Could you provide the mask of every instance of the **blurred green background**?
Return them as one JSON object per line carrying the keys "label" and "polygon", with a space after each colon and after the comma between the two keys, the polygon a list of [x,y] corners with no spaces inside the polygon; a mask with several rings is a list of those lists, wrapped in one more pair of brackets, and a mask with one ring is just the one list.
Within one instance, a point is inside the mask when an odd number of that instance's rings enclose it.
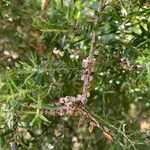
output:
{"label": "blurred green background", "polygon": [[[150,142],[150,0],[107,0],[106,6],[101,13],[101,16],[96,25],[94,23],[95,18],[99,17],[97,11],[99,2],[95,0],[53,0],[49,1],[41,0],[1,0],[0,3],[0,149],[5,150],[10,149],[17,150],[49,150],[53,149],[58,150],[116,150],[127,149],[148,150]],[[89,133],[86,123],[78,128],[78,122],[80,117],[77,113],[72,116],[43,116],[38,113],[39,105],[44,104],[48,105],[61,97],[70,96],[75,96],[81,93],[83,81],[81,80],[82,72],[82,62],[88,55],[90,47],[91,35],[94,29],[97,35],[94,56],[96,59],[96,64],[92,73],[93,79],[90,90],[91,95],[86,106],[87,110],[99,121],[109,128],[113,133],[115,138],[111,142],[104,137],[101,130],[94,128],[93,132]],[[23,107],[23,103],[33,104],[37,105],[37,109],[27,108]],[[50,105],[48,109],[52,109]]]}

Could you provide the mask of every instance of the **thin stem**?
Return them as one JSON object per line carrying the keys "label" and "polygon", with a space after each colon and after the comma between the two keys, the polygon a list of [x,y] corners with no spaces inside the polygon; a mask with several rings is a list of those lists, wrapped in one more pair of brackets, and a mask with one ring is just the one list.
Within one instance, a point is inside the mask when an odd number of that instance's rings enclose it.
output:
{"label": "thin stem", "polygon": [[96,36],[95,30],[94,32],[93,30],[91,43],[90,47],[89,56],[90,58],[93,57],[94,49],[94,47]]}
{"label": "thin stem", "polygon": [[[96,41],[96,35],[95,26],[97,25],[98,21],[99,18],[101,21],[101,14],[106,5],[107,0],[100,0],[99,2],[98,9],[99,17],[95,17],[94,26],[94,28],[92,32],[92,36],[90,44],[90,48],[88,57],[84,60],[83,61],[83,83],[84,81],[83,86],[83,94],[85,94],[87,99],[88,95],[88,89],[89,89],[92,78],[92,76],[90,76],[92,70],[93,64],[94,66],[95,61],[93,57],[95,48],[94,46]],[[82,100],[82,103],[86,103],[86,98],[83,102]]]}

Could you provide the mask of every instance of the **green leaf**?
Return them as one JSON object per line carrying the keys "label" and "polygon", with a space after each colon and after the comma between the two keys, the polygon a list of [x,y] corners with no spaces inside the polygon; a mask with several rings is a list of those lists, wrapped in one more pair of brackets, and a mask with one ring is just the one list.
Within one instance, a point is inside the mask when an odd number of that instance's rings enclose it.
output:
{"label": "green leaf", "polygon": [[49,123],[50,122],[45,116],[41,115],[40,114],[40,118],[44,121]]}

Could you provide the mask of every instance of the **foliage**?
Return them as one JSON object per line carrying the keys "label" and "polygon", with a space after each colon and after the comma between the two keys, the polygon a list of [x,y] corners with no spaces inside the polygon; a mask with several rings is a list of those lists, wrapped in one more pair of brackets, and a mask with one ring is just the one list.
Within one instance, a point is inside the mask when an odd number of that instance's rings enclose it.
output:
{"label": "foliage", "polygon": [[[8,149],[16,146],[20,149],[72,149],[76,150],[81,149],[148,149],[149,139],[148,131],[150,127],[142,129],[142,123],[146,122],[149,127],[148,117],[150,104],[149,99],[150,70],[149,66],[150,34],[150,17],[149,1],[135,0],[107,0],[109,1],[101,0],[106,3],[99,16],[98,9],[99,2],[95,0],[86,1],[54,0],[48,2],[39,0],[33,1],[26,0],[18,1],[2,0],[0,3],[0,19],[1,24],[0,49],[1,53],[0,64],[0,69],[4,71],[1,73],[0,86],[0,143],[1,149]],[[81,114],[75,113],[72,115],[59,116],[55,115],[53,116],[42,114],[41,109],[55,110],[55,104],[61,97],[70,96],[75,96],[82,93],[82,87],[83,83],[82,78],[83,73],[82,62],[88,55],[89,50],[91,46],[91,41],[93,30],[96,32],[96,38],[94,46],[94,56],[96,59],[96,63],[92,72],[93,79],[89,88],[90,96],[86,105],[86,110],[98,121],[110,130],[110,134],[103,134],[101,129],[95,127],[93,131],[91,126],[87,126],[88,122]],[[113,140],[110,140],[110,135],[113,135]],[[78,127],[79,123],[82,126]]]}

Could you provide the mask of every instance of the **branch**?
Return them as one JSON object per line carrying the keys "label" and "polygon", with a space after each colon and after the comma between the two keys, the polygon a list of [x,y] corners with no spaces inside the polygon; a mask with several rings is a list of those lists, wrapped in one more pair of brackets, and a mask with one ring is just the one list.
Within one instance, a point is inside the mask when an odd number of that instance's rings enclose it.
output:
{"label": "branch", "polygon": [[[82,78],[84,83],[83,84],[83,94],[88,96],[89,94],[88,95],[88,90],[90,86],[91,80],[92,82],[93,77],[90,75],[93,67],[96,61],[93,55],[94,55],[94,46],[96,39],[96,32],[97,31],[93,30],[92,35],[90,46],[89,54],[87,58],[83,60],[83,64],[82,62],[83,68],[83,74]],[[94,28],[97,24],[98,22],[98,18],[99,19],[101,20],[101,16],[102,12],[106,5],[107,0],[100,0],[99,3],[98,8],[99,18],[98,17],[95,17]],[[86,103],[86,101],[82,101],[82,103]]]}
{"label": "branch", "polygon": [[[82,94],[80,94],[75,97],[71,96],[67,96],[63,98],[61,98],[55,103],[56,109],[54,109],[50,110],[41,108],[40,112],[44,114],[53,115],[61,115],[59,116],[68,115],[72,115],[74,112],[75,110],[76,112],[78,107],[80,111],[82,110],[81,108],[86,104],[87,100],[87,99],[90,95],[90,93],[88,91],[91,82],[93,77],[91,76],[91,72],[93,67],[95,63],[95,60],[93,55],[94,53],[94,46],[96,39],[96,33],[93,29],[92,35],[92,39],[91,40],[89,54],[87,58],[83,60],[83,64],[82,62],[83,68],[83,77],[82,75],[83,81],[83,90]],[[99,14],[101,13],[105,6],[106,0],[100,0],[99,2],[99,6],[98,8]],[[48,3],[48,2],[49,1],[45,0],[44,6],[42,10],[42,13],[46,8],[47,10]],[[36,106],[30,105],[25,104],[24,106],[30,108],[36,108]],[[95,19],[94,26],[97,24],[98,18],[96,17]]]}
{"label": "branch", "polygon": [[[72,96],[67,96],[63,98],[61,98],[56,102],[54,104],[54,109],[39,108],[38,109],[36,105],[32,104],[28,105],[27,103],[22,104],[22,106],[31,109],[37,109],[41,110],[39,112],[44,115],[49,115],[53,116],[60,115],[58,116],[73,115],[74,113],[75,112],[80,113],[81,115],[86,117],[89,121],[89,125],[88,125],[90,133],[92,131],[94,126],[95,126],[101,129],[105,135],[109,136],[110,139],[113,139],[112,138],[107,132],[105,127],[101,124],[93,117],[92,117],[84,107],[87,101],[87,99],[90,95],[90,93],[88,91],[93,77],[91,75],[92,70],[95,63],[94,52],[94,47],[96,39],[96,32],[97,31],[93,30],[90,44],[90,48],[89,53],[87,58],[83,60],[82,64],[83,66],[83,77],[82,75],[83,81],[83,90],[82,94],[78,94],[76,97]],[[100,15],[99,16],[100,18],[101,14],[101,13],[106,5],[106,0],[100,0],[98,10]],[[97,16],[95,19],[94,26],[97,24],[98,20]],[[49,5],[46,3],[47,1],[45,0],[45,4],[46,5]],[[43,10],[46,10],[45,9],[46,7],[44,6]],[[42,12],[43,15],[43,11]]]}

